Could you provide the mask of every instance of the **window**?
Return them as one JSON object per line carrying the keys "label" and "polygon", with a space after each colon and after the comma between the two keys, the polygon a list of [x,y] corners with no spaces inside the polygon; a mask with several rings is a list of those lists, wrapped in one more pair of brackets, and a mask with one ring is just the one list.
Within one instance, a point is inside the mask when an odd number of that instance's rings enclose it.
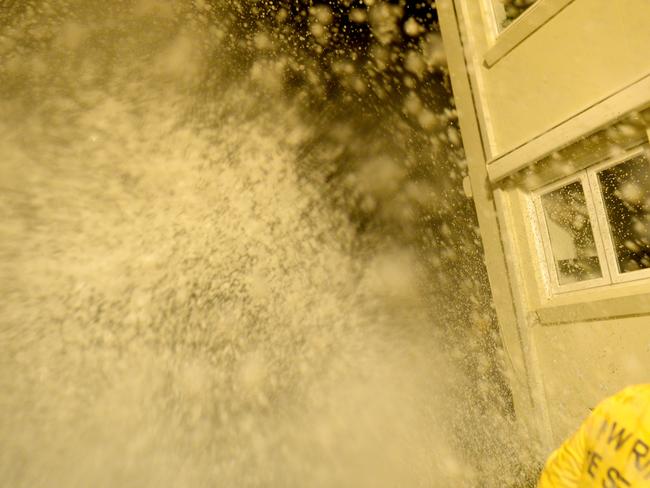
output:
{"label": "window", "polygon": [[601,226],[605,227],[608,238],[605,242],[609,266],[613,271],[613,281],[621,281],[650,276],[650,160],[647,149],[638,151],[636,155],[621,162],[607,163],[596,168],[590,172],[591,186],[599,193],[596,205]]}
{"label": "window", "polygon": [[558,293],[650,277],[650,161],[647,148],[640,148],[622,157],[594,166],[537,191],[532,195],[537,215],[538,225],[543,244],[552,291]]}

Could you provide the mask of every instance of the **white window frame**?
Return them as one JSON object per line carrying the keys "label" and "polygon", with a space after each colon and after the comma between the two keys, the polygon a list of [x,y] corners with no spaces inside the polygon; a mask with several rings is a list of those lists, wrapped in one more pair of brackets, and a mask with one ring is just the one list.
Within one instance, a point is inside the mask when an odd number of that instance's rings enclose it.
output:
{"label": "white window frame", "polygon": [[601,235],[608,235],[604,239],[605,251],[605,255],[610,272],[612,282],[617,283],[628,282],[650,277],[650,268],[643,269],[630,272],[620,272],[618,262],[612,231],[602,195],[600,183],[598,177],[599,172],[630,160],[642,155],[644,155],[650,172],[650,156],[647,145],[642,145],[615,158],[588,168],[587,173],[592,192],[596,197],[594,200],[598,225],[602,230]]}
{"label": "white window frame", "polygon": [[[610,276],[607,261],[604,257],[604,247],[597,223],[596,209],[594,205],[592,191],[587,175],[584,170],[543,187],[533,193],[533,199],[537,223],[543,244],[545,265],[547,273],[550,278],[550,292],[556,294],[602,286],[610,284]],[[543,207],[542,196],[575,182],[580,182],[583,190],[598,258],[602,277],[565,284],[560,284],[549,231],[546,220],[546,214]]]}
{"label": "white window frame", "polygon": [[[557,295],[570,292],[641,280],[650,278],[650,268],[625,273],[619,271],[618,261],[613,238],[598,178],[598,172],[625,162],[644,154],[650,170],[650,153],[647,142],[606,161],[591,166],[550,184],[545,185],[529,194],[535,211],[534,225],[541,239],[544,253],[543,258],[543,267],[551,282],[546,284],[550,295]],[[585,198],[601,270],[602,277],[560,285],[548,227],[546,221],[546,216],[542,203],[542,196],[577,181],[581,182]]]}

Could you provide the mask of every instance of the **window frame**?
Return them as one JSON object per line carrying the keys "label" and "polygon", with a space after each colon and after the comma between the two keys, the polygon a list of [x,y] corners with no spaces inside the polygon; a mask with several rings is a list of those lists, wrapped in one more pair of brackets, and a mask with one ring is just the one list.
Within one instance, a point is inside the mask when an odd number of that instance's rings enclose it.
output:
{"label": "window frame", "polygon": [[650,171],[650,158],[648,155],[648,144],[643,144],[619,156],[590,167],[584,170],[587,174],[592,193],[598,196],[594,200],[598,225],[603,231],[601,235],[608,237],[604,239],[605,255],[610,272],[612,283],[621,283],[640,280],[638,279],[650,278],[650,268],[642,269],[627,273],[619,271],[618,260],[613,235],[606,208],[598,176],[599,172],[631,160],[639,156],[644,156]]}
{"label": "window frame", "polygon": [[[611,286],[618,284],[636,282],[650,278],[650,268],[642,269],[626,273],[619,271],[614,241],[598,177],[599,172],[633,159],[644,154],[650,170],[650,150],[647,142],[643,142],[619,155],[587,167],[551,183],[543,185],[528,193],[528,199],[534,210],[533,228],[541,241],[542,245],[538,256],[542,262],[542,268],[549,280],[545,285],[548,298],[573,292]],[[560,285],[548,227],[546,221],[546,216],[541,199],[544,195],[577,181],[581,182],[591,223],[602,276],[598,278]]]}
{"label": "window frame", "polygon": [[[603,286],[610,284],[610,275],[607,261],[604,257],[604,246],[597,223],[597,216],[591,187],[586,172],[582,170],[548,185],[543,186],[531,194],[536,216],[536,225],[541,239],[544,252],[543,260],[547,275],[550,279],[550,290],[551,294],[557,294]],[[564,284],[560,283],[545,212],[542,201],[543,196],[575,182],[580,182],[582,187],[589,216],[601,272],[601,277]]]}

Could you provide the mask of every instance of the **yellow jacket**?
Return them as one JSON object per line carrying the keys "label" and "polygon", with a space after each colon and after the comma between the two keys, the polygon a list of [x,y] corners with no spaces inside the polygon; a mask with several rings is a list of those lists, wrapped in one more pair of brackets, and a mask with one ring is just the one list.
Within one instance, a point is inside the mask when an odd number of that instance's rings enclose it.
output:
{"label": "yellow jacket", "polygon": [[575,434],[550,456],[540,478],[538,488],[590,487],[609,488],[638,487],[650,487],[650,384],[629,387],[615,395],[604,400],[597,406]]}

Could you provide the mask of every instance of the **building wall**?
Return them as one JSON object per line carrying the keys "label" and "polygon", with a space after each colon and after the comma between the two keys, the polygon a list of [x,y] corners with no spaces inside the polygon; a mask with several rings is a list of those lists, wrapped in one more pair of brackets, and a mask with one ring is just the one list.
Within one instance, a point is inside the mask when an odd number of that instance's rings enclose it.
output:
{"label": "building wall", "polygon": [[557,446],[565,439],[602,399],[614,393],[626,385],[648,382],[648,371],[650,363],[650,316],[580,322],[561,325],[546,325],[535,328],[535,340],[554,441]]}
{"label": "building wall", "polygon": [[[486,11],[487,0],[439,0],[437,5],[469,165],[471,182],[505,349],[510,360],[513,392],[518,416],[539,439],[544,456],[574,430],[600,400],[629,384],[649,381],[650,366],[650,279],[622,285],[611,285],[555,296],[545,287],[544,259],[526,202],[529,192],[609,156],[612,150],[648,141],[644,133],[650,121],[646,110],[632,124],[641,127],[621,146],[611,146],[608,134],[600,138],[603,148],[585,136],[614,129],[613,122],[650,104],[650,85],[639,84],[639,80],[650,81],[650,29],[650,3],[646,0],[540,0],[495,40]],[[491,56],[517,28],[521,33],[543,7],[562,6],[499,57]]]}
{"label": "building wall", "polygon": [[650,3],[646,0],[574,0],[490,68],[480,64],[485,107],[491,120],[492,143],[495,156],[504,153],[524,143],[650,73],[650,28]]}
{"label": "building wall", "polygon": [[[630,384],[649,382],[650,375],[650,279],[644,278],[625,283],[609,284],[555,294],[548,289],[548,277],[545,273],[546,259],[540,246],[539,227],[535,224],[537,217],[530,203],[530,186],[543,186],[559,176],[532,169],[524,179],[509,178],[501,182],[496,193],[501,204],[499,214],[503,240],[513,250],[508,272],[519,284],[513,298],[523,311],[520,315],[519,326],[522,334],[529,333],[530,343],[526,353],[528,366],[534,380],[530,385],[540,385],[537,391],[532,391],[534,401],[539,404],[547,419],[542,429],[547,431],[544,447],[547,451],[559,445],[580,424],[599,401]],[[600,149],[588,141],[580,141],[558,154],[559,168],[570,174],[582,167],[586,162],[563,160],[562,155],[592,153],[592,162],[599,160],[609,145],[603,141]],[[648,144],[644,131],[636,134],[636,144]],[[529,177],[537,183],[525,182]]]}
{"label": "building wall", "polygon": [[[640,81],[650,82],[650,57],[647,53],[650,42],[650,2],[643,0],[539,0],[507,29],[498,35],[494,35],[493,20],[488,7],[490,0],[455,0],[455,5],[463,33],[465,51],[476,104],[489,161],[494,160],[531,141],[603,100]],[[487,59],[512,41],[514,46],[488,65]],[[554,15],[536,15],[545,10],[552,11]]]}

